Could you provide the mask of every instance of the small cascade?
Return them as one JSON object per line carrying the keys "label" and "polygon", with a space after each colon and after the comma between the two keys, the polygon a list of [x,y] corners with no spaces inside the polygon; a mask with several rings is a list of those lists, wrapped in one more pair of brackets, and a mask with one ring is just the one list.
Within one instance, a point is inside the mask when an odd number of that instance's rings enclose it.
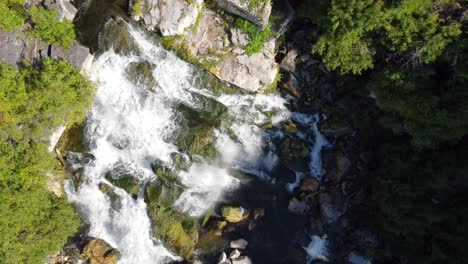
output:
{"label": "small cascade", "polygon": [[[300,135],[311,145],[310,162],[310,173],[317,177],[321,176],[320,150],[329,144],[317,129],[319,115],[308,115],[290,112],[286,106],[288,101],[278,95],[223,94],[217,95],[211,92],[207,84],[199,81],[200,71],[164,49],[153,39],[137,28],[126,25],[132,41],[136,44],[137,51],[127,55],[116,53],[113,49],[106,51],[97,58],[93,66],[91,77],[98,85],[95,101],[86,119],[86,138],[94,161],[83,166],[83,182],[76,190],[71,181],[65,187],[69,200],[76,203],[83,218],[90,226],[89,235],[102,239],[121,252],[120,263],[166,263],[180,258],[166,248],[154,234],[150,219],[144,199],[147,186],[154,183],[155,176],[155,164],[163,166],[177,177],[172,183],[180,189],[181,193],[172,205],[172,209],[191,217],[200,217],[223,198],[223,194],[239,187],[240,181],[228,172],[233,169],[256,175],[267,182],[275,182],[269,175],[278,162],[274,140],[284,135],[276,130],[268,131],[262,128],[267,123],[274,127],[291,118],[309,129]],[[140,187],[136,200],[126,189],[113,184],[112,179],[117,180],[131,177]],[[141,66],[148,70],[147,77],[153,81],[141,82],[142,70],[135,72],[130,69]],[[104,184],[111,185],[112,194],[107,193],[100,187]],[[200,142],[189,141],[194,138]],[[188,154],[190,147],[193,153]],[[213,136],[206,140],[207,135]],[[182,158],[177,160],[174,155]]]}

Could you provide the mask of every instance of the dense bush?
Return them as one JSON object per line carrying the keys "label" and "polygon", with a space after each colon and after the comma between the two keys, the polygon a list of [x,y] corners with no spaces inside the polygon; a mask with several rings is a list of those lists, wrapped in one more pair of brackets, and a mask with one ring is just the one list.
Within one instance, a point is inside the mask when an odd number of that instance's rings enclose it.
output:
{"label": "dense bush", "polygon": [[326,66],[332,70],[336,69],[343,73],[359,74],[363,71],[373,67],[376,51],[380,51],[380,55],[395,60],[404,64],[417,65],[433,62],[443,51],[445,47],[456,39],[462,32],[461,25],[458,21],[464,19],[457,13],[462,7],[454,0],[435,1],[427,0],[397,1],[388,2],[381,0],[333,0],[331,4],[329,14],[322,25],[323,31],[312,51],[321,56]]}
{"label": "dense bush", "polygon": [[48,59],[36,67],[26,66],[16,67],[0,63],[0,201],[0,255],[0,263],[42,263],[47,255],[60,248],[77,229],[80,223],[74,210],[64,198],[59,198],[46,190],[46,175],[51,172],[56,162],[54,156],[46,151],[47,145],[41,142],[57,125],[70,124],[83,118],[92,97],[92,85],[66,62]]}
{"label": "dense bush", "polygon": [[63,46],[67,48],[70,47],[75,38],[74,26],[72,22],[66,21],[60,23],[57,11],[53,9],[51,10],[47,10],[42,7],[38,6],[33,6],[27,10],[27,11],[33,23],[32,33],[45,41],[50,44],[58,44]]}
{"label": "dense bush", "polygon": [[0,3],[0,28],[6,30],[6,31],[10,31],[16,28],[20,28],[23,25],[25,18],[24,14],[22,14],[21,9],[17,9],[11,8],[5,3]]}

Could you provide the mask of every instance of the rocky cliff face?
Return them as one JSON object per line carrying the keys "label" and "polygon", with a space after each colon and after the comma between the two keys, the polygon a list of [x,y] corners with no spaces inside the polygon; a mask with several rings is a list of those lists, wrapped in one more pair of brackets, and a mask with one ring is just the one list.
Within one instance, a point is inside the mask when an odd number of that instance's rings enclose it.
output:
{"label": "rocky cliff face", "polygon": [[86,74],[90,69],[94,56],[89,53],[89,49],[77,43],[75,43],[68,49],[55,45],[49,45],[43,41],[37,38],[31,38],[19,30],[8,32],[0,31],[0,61],[10,64],[15,65],[25,60],[30,61],[41,60],[47,58],[62,59],[66,60],[76,68],[83,74]]}

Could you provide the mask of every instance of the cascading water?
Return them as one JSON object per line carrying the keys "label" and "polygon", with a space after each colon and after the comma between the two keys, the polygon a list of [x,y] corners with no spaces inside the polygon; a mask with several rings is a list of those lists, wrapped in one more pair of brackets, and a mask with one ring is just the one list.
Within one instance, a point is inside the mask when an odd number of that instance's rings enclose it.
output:
{"label": "cascading water", "polygon": [[[225,192],[239,185],[239,180],[229,174],[230,168],[259,176],[263,180],[270,181],[269,174],[277,161],[272,138],[284,136],[282,132],[266,132],[260,127],[270,122],[273,126],[291,118],[311,129],[301,136],[307,140],[312,136],[315,144],[311,152],[311,173],[320,177],[320,149],[327,144],[316,128],[318,117],[288,112],[286,100],[276,95],[225,94],[217,96],[197,81],[197,69],[161,48],[159,44],[139,30],[127,25],[130,35],[139,50],[132,55],[122,55],[110,50],[99,56],[92,69],[91,77],[98,85],[95,102],[87,117],[86,124],[86,136],[94,161],[84,166],[84,181],[76,190],[71,182],[66,182],[66,189],[69,199],[77,204],[81,214],[90,227],[89,235],[106,241],[121,252],[120,263],[163,263],[179,258],[152,235],[150,222],[141,190],[136,199],[122,189],[112,185],[104,176],[111,171],[118,176],[129,175],[142,183],[156,180],[151,164],[157,159],[171,168],[175,167],[171,154],[178,153],[191,162],[187,170],[178,170],[176,175],[185,189],[172,206],[176,210],[194,217],[199,217],[220,200]],[[196,155],[190,158],[175,142],[178,135],[189,131],[182,131],[179,125],[181,104],[201,112],[206,105],[198,99],[202,96],[227,106],[227,115],[220,125],[213,126],[213,142],[217,153],[215,158]],[[135,82],[127,72],[131,64],[144,62],[150,64],[155,82],[151,85]],[[112,199],[99,188],[104,183],[111,187],[119,202],[119,206],[113,206]]]}

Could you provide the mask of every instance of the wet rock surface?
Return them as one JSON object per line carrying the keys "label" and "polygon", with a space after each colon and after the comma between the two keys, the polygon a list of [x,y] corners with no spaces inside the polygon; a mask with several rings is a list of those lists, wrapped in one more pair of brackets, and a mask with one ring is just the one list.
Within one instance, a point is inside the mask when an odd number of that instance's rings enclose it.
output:
{"label": "wet rock surface", "polygon": [[238,15],[252,22],[263,29],[267,26],[271,12],[271,2],[268,0],[253,1],[249,0],[241,1],[243,0],[216,0],[219,6],[220,6],[227,11],[233,14]]}

